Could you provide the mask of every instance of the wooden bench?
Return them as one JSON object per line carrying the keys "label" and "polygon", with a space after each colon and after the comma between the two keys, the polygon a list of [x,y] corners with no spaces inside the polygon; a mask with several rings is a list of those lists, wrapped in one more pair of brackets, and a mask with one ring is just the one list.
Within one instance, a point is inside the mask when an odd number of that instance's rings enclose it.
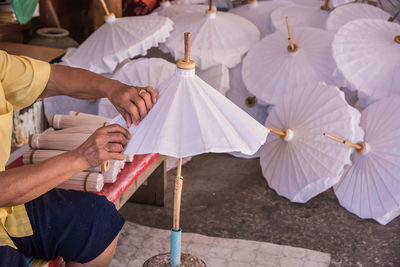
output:
{"label": "wooden bench", "polygon": [[[97,194],[106,196],[108,200],[114,203],[117,209],[119,209],[129,200],[135,202],[163,206],[164,204],[164,196],[166,188],[166,157],[159,154],[147,154],[143,155],[135,155],[133,162],[127,162],[122,170],[119,174],[116,182],[111,184],[105,184],[102,191]],[[21,156],[14,161],[7,165],[6,169],[18,167],[23,165],[22,158]],[[62,258],[58,258],[48,263],[48,267],[58,267],[62,262]]]}

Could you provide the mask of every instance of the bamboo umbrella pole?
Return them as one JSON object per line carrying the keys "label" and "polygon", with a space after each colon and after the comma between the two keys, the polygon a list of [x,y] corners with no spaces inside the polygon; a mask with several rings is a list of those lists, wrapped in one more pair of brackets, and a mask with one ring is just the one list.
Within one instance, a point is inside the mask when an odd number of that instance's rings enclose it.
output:
{"label": "bamboo umbrella pole", "polygon": [[323,133],[323,135],[333,140],[344,144],[355,149],[359,153],[364,153],[366,149],[366,145],[365,142],[354,143],[337,137],[331,135],[327,133]]}
{"label": "bamboo umbrella pole", "polygon": [[394,14],[396,15],[391,16],[388,20],[389,22],[393,22],[400,14],[400,7],[399,10]]}
{"label": "bamboo umbrella pole", "polygon": [[174,199],[173,220],[173,230],[177,232],[180,228],[180,216],[181,198],[183,183],[183,178],[181,174],[182,166],[182,158],[179,158],[178,166],[177,169],[177,173],[175,181],[175,192]]}
{"label": "bamboo umbrella pole", "polygon": [[286,17],[286,22],[288,34],[288,39],[289,43],[288,50],[290,52],[296,52],[298,50],[298,46],[293,42],[293,39],[291,30],[290,26],[289,19],[290,18]]}
{"label": "bamboo umbrella pole", "polygon": [[320,7],[321,10],[330,11],[329,4],[330,0],[325,0],[324,3],[325,4]]}
{"label": "bamboo umbrella pole", "polygon": [[266,128],[271,132],[281,136],[285,136],[287,134],[283,131],[275,128]]}
{"label": "bamboo umbrella pole", "polygon": [[104,10],[105,10],[107,18],[111,14],[107,6],[104,1],[105,0],[100,0],[100,1],[102,5]]}

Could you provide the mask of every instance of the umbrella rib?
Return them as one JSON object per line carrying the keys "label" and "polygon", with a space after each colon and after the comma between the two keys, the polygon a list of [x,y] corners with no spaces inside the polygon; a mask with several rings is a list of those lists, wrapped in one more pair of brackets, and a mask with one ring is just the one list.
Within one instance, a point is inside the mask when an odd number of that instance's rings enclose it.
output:
{"label": "umbrella rib", "polygon": [[[385,213],[387,213],[388,212],[381,197],[377,186],[374,179],[371,179],[375,189],[377,195],[381,206]],[[369,164],[368,163],[367,168],[370,169],[369,173],[371,173],[371,170],[374,169],[377,174],[381,177],[382,177],[381,173],[379,172],[377,168],[375,168],[374,164]],[[397,202],[393,196],[390,190],[388,190],[388,188],[383,179],[382,178],[380,179],[382,183],[391,196],[391,198]],[[374,162],[379,164],[379,162],[376,161]],[[371,214],[373,214],[372,210],[371,209]],[[399,205],[399,203],[396,204]],[[392,176],[391,173],[390,175]]]}

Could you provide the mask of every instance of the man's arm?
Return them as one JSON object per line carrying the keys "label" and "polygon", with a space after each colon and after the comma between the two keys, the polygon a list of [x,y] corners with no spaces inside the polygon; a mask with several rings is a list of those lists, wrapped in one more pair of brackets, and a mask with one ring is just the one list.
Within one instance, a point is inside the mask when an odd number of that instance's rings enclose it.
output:
{"label": "man's arm", "polygon": [[[132,123],[136,125],[144,118],[157,100],[157,92],[151,87],[141,88],[127,85],[115,80],[108,79],[102,76],[86,70],[59,65],[51,65],[50,78],[46,87],[40,97],[47,97],[59,95],[65,95],[80,99],[99,98],[107,97],[126,120],[128,128]],[[139,95],[140,89],[144,89],[148,92]]]}
{"label": "man's arm", "polygon": [[47,160],[38,164],[24,166],[2,172],[0,172],[0,207],[15,206],[30,201],[52,189],[70,178],[77,173],[89,168],[95,167],[108,160],[124,160],[123,150],[130,138],[130,133],[125,129],[118,125],[111,125],[99,129],[80,146],[76,149]]}

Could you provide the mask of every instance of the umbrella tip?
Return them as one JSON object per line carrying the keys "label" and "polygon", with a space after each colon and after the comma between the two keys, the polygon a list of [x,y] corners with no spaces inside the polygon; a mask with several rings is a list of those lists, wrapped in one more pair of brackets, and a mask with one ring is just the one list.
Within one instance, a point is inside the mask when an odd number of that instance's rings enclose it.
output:
{"label": "umbrella tip", "polygon": [[178,60],[176,64],[178,68],[183,69],[194,69],[195,67],[195,62],[191,60],[190,59],[191,38],[191,36],[190,32],[185,32],[184,35],[185,56],[185,57],[186,58]]}
{"label": "umbrella tip", "polygon": [[395,37],[394,40],[396,43],[400,44],[400,35],[399,35]]}
{"label": "umbrella tip", "polygon": [[254,97],[247,97],[245,101],[246,106],[249,107],[253,107],[257,104],[257,100],[256,96],[252,96]]}
{"label": "umbrella tip", "polygon": [[324,4],[321,6],[320,5],[320,9],[326,11],[330,11],[331,10],[329,6],[329,1],[331,0],[325,0]]}

